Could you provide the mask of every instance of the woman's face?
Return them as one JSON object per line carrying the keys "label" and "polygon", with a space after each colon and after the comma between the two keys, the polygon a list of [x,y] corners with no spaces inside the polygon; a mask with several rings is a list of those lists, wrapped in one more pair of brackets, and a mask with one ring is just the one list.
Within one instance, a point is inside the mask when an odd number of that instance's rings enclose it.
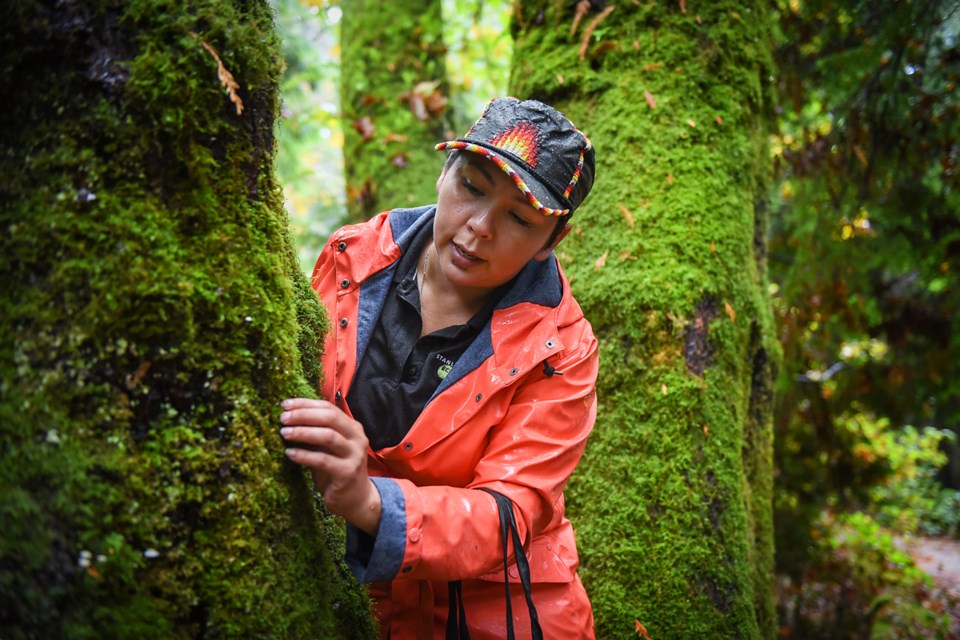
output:
{"label": "woman's face", "polygon": [[511,280],[531,259],[544,260],[567,233],[569,226],[547,245],[558,220],[554,217],[544,215],[534,208],[510,178],[492,162],[475,153],[461,151],[454,160],[444,168],[437,182],[439,196],[434,224],[434,244],[442,273],[453,287],[476,293],[491,290]]}

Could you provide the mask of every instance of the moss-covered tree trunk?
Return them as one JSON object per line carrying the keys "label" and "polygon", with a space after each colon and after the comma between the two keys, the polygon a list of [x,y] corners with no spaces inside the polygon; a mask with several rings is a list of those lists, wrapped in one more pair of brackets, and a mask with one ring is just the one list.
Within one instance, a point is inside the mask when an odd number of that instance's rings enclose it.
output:
{"label": "moss-covered tree trunk", "polygon": [[642,636],[641,624],[653,639],[774,637],[771,516],[771,393],[778,358],[764,271],[765,200],[769,161],[766,143],[770,110],[770,25],[767,6],[758,2],[622,2],[591,10],[576,24],[574,3],[524,2],[515,24],[517,38],[510,93],[549,100],[584,128],[598,150],[598,182],[558,254],[573,281],[574,291],[601,340],[600,413],[582,464],[569,483],[569,510],[578,534],[584,580],[595,608],[598,638],[628,638]]}
{"label": "moss-covered tree trunk", "polygon": [[280,65],[268,3],[205,0],[189,3],[120,0],[96,3],[6,2],[0,18],[0,88],[7,101],[0,113],[0,310],[0,638],[362,638],[374,635],[367,600],[335,559],[340,535],[336,523],[320,515],[305,475],[284,460],[278,434],[279,401],[288,395],[310,393],[318,376],[317,345],[326,321],[296,263],[272,167]]}
{"label": "moss-covered tree trunk", "polygon": [[343,0],[341,27],[341,108],[344,125],[344,160],[348,215],[354,221],[364,220],[385,209],[428,204],[436,200],[436,180],[443,162],[443,156],[433,151],[433,145],[451,136],[444,125],[447,100],[447,84],[442,21],[441,0],[400,0],[388,3],[377,0]]}

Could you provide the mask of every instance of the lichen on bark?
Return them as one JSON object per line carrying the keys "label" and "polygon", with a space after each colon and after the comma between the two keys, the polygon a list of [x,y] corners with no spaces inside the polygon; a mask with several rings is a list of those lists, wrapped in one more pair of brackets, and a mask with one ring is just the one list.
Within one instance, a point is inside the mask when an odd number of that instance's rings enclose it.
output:
{"label": "lichen on bark", "polygon": [[[371,637],[376,633],[365,596],[337,558],[341,525],[318,509],[307,478],[283,458],[278,431],[279,400],[293,394],[312,394],[318,375],[318,350],[326,319],[297,265],[272,167],[280,65],[270,8],[265,2],[208,1],[183,3],[137,0],[128,2],[16,2],[6,5],[0,27],[0,88],[11,100],[0,116],[0,268],[6,280],[0,305],[0,432],[3,441],[0,492],[0,633],[4,638]],[[218,63],[237,80],[241,114],[218,78]]]}
{"label": "lichen on bark", "polygon": [[576,296],[600,339],[599,416],[583,460],[567,487],[569,514],[578,533],[582,576],[594,606],[598,638],[634,637],[636,621],[644,625],[652,638],[772,638],[776,636],[772,575],[770,395],[778,358],[762,256],[763,206],[770,171],[766,143],[770,112],[770,29],[768,8],[760,3],[721,2],[695,6],[682,3],[592,3],[590,11],[575,27],[575,3],[523,2],[513,25],[516,37],[510,93],[550,101],[583,128],[597,149],[597,182],[558,252]]}

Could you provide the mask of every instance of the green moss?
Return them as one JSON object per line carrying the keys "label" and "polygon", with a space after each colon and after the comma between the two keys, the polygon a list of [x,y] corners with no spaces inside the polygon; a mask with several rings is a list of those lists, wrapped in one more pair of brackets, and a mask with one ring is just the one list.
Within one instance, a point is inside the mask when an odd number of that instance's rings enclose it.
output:
{"label": "green moss", "polygon": [[778,357],[766,288],[762,230],[769,161],[766,152],[770,57],[766,8],[758,4],[716,3],[682,12],[676,3],[620,4],[596,28],[581,61],[581,41],[591,13],[571,36],[572,8],[560,3],[523,3],[522,25],[518,25],[511,93],[552,101],[582,127],[597,148],[598,180],[559,252],[576,294],[601,341],[598,420],[583,461],[569,484],[568,503],[581,550],[582,576],[594,605],[599,638],[635,637],[634,620],[640,620],[653,638],[773,638],[776,632],[772,598],[770,391]]}
{"label": "green moss", "polygon": [[[0,264],[9,284],[0,298],[0,431],[4,445],[0,476],[0,607],[3,638],[371,637],[376,633],[363,592],[337,560],[340,525],[317,509],[305,475],[284,460],[277,431],[280,399],[313,393],[318,375],[317,355],[327,320],[297,265],[272,168],[279,61],[267,3],[169,3],[141,1],[48,9],[40,3],[18,2],[1,28],[0,88],[19,97],[0,117],[3,132],[0,170],[8,177],[0,186]],[[244,112],[239,116],[217,80],[217,63],[201,42],[210,43],[239,83]]]}

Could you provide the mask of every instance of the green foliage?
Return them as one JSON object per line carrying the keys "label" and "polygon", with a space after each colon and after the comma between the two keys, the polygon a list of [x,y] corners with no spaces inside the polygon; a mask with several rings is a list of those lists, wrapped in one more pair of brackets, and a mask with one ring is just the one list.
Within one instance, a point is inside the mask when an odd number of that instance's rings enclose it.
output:
{"label": "green foliage", "polygon": [[282,51],[286,65],[281,88],[283,102],[278,123],[276,172],[283,191],[302,270],[311,273],[322,246],[332,231],[346,220],[345,188],[343,172],[343,136],[339,114],[339,4],[330,2],[311,3],[300,0],[272,0],[277,13],[277,31],[282,37]]}
{"label": "green foliage", "polygon": [[938,491],[933,476],[935,442],[951,446],[928,428],[956,430],[960,420],[960,332],[956,331],[960,293],[960,196],[957,167],[960,104],[955,87],[960,75],[959,9],[953,2],[830,3],[813,1],[779,3],[778,64],[781,129],[774,145],[779,181],[771,220],[770,267],[785,364],[779,380],[775,428],[778,477],[776,511],[779,569],[797,581],[817,548],[808,542],[811,526],[825,509],[853,510],[882,499],[888,505],[876,516],[892,526],[951,528],[950,519],[934,515],[949,503],[949,495]]}
{"label": "green foliage", "polygon": [[914,638],[953,638],[950,615],[933,596],[931,578],[916,567],[903,542],[865,513],[826,515],[815,526],[815,555],[820,561],[809,567],[803,581],[781,578],[779,607],[782,621],[793,637],[814,638],[891,640]]}
{"label": "green foliage", "polygon": [[[196,2],[186,6],[144,1],[49,6],[38,2],[15,2],[0,22],[0,89],[17,98],[0,113],[0,269],[6,280],[0,303],[0,522],[0,634],[5,638],[372,637],[375,633],[365,597],[326,545],[339,526],[317,511],[307,479],[282,457],[277,420],[280,398],[311,393],[318,372],[315,364],[325,320],[296,263],[272,169],[280,71],[271,15],[265,3]],[[237,80],[242,116],[218,79],[218,60]]]}

